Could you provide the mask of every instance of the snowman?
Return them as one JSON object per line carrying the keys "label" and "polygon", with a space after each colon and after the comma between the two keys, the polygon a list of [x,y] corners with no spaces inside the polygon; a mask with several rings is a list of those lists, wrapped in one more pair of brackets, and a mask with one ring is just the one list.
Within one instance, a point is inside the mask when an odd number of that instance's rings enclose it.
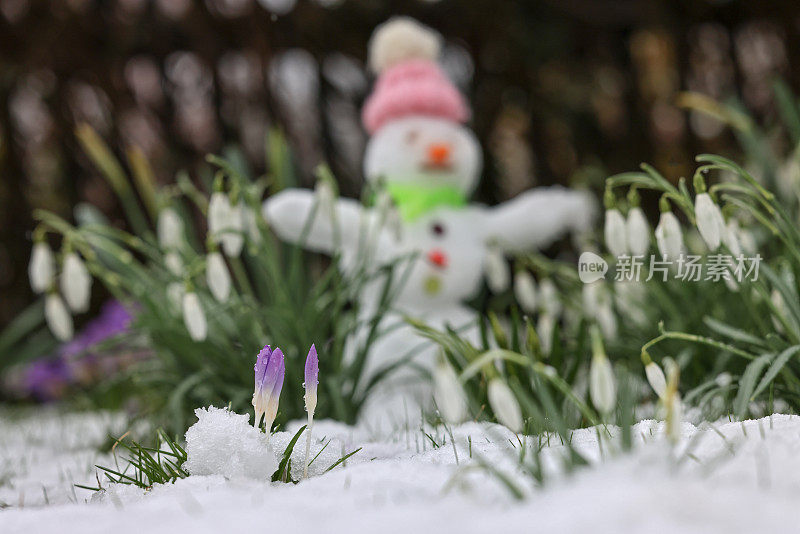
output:
{"label": "snowman", "polygon": [[[362,121],[370,137],[364,159],[364,176],[379,193],[375,207],[366,207],[359,201],[342,198],[329,201],[309,190],[287,189],[264,201],[263,215],[280,238],[315,251],[336,255],[345,273],[363,275],[365,262],[374,269],[392,262],[398,264],[404,281],[397,294],[393,313],[383,321],[390,333],[381,337],[371,348],[366,377],[412,352],[416,363],[426,369],[435,361],[436,349],[423,341],[409,325],[395,323],[410,315],[435,328],[451,326],[475,343],[478,339],[475,312],[462,304],[479,290],[483,282],[485,258],[492,247],[509,252],[534,250],[548,245],[568,232],[583,232],[589,228],[596,210],[590,194],[558,187],[537,188],[496,207],[467,202],[478,181],[482,163],[481,149],[473,133],[465,125],[471,113],[465,100],[436,62],[441,47],[439,34],[409,18],[394,18],[377,28],[369,44],[369,64],[379,77],[362,110]],[[432,396],[428,384],[408,367],[372,397],[364,412],[373,422],[385,415],[397,417],[427,404]],[[360,298],[366,314],[375,309],[380,286],[365,290]]]}

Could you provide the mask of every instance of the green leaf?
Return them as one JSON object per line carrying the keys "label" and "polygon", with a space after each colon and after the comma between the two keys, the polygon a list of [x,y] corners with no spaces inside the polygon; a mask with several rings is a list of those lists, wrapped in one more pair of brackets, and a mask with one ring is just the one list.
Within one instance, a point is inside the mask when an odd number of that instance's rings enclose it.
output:
{"label": "green leaf", "polygon": [[705,316],[703,321],[710,329],[716,333],[736,341],[751,344],[763,348],[767,348],[764,340],[742,330],[717,320],[709,316]]}
{"label": "green leaf", "polygon": [[290,441],[285,449],[281,460],[277,469],[270,479],[274,482],[278,481],[291,482],[290,467],[290,460],[293,449],[302,432],[306,429],[307,425],[303,425],[296,433]]}
{"label": "green leaf", "polygon": [[748,408],[748,404],[755,389],[757,380],[765,366],[775,357],[775,353],[768,353],[760,356],[748,364],[740,380],[738,393],[734,401],[734,412],[737,418],[742,418],[746,415]]}
{"label": "green leaf", "polygon": [[764,391],[777,376],[792,357],[800,351],[800,345],[795,345],[785,350],[776,358],[762,378],[755,390],[751,395],[749,399],[751,401],[755,399],[763,391]]}

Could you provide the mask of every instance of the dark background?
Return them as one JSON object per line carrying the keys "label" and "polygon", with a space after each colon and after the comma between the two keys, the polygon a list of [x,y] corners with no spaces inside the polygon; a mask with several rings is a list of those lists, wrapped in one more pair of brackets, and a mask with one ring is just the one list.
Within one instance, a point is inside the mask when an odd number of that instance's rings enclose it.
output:
{"label": "dark background", "polygon": [[357,0],[0,0],[0,328],[33,299],[27,280],[32,208],[44,207],[67,217],[78,202],[92,202],[114,221],[120,220],[114,196],[83,154],[74,137],[75,124],[87,121],[106,139],[123,162],[126,150],[135,145],[145,152],[161,182],[168,183],[180,168],[194,173],[206,152],[217,152],[229,143],[240,143],[256,172],[265,169],[263,141],[266,128],[278,125],[287,131],[303,181],[312,185],[311,170],[324,159],[334,168],[344,194],[357,195],[361,185],[360,161],[366,139],[359,120],[360,106],[373,81],[364,68],[367,41],[375,26],[394,14],[408,14],[441,31],[446,41],[443,65],[473,104],[473,126],[485,149],[486,166],[479,199],[492,203],[535,185],[602,179],[608,173],[635,169],[642,160],[652,162],[672,180],[688,171],[695,153],[706,150],[735,156],[739,151],[733,135],[717,122],[675,107],[679,91],[698,91],[719,99],[739,99],[760,123],[774,124],[773,79],[781,76],[796,90],[799,80],[793,70],[800,60],[800,8],[796,2],[695,0],[677,1],[586,0],[518,1],[496,0],[387,1]]}

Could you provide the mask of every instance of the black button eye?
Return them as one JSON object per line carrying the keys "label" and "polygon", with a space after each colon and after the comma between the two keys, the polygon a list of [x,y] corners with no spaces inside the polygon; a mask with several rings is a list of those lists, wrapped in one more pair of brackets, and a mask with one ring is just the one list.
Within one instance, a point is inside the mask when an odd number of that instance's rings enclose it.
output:
{"label": "black button eye", "polygon": [[437,236],[441,236],[440,237],[444,235],[446,231],[444,225],[438,222],[432,224],[431,229],[432,233]]}

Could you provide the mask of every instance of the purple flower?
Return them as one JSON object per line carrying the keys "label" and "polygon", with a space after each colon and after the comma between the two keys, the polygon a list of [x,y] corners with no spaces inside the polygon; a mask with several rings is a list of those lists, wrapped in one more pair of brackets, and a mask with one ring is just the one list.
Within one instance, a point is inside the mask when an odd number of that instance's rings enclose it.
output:
{"label": "purple flower", "polygon": [[268,433],[277,414],[279,398],[284,379],[285,369],[284,356],[280,348],[273,350],[268,344],[259,352],[254,369],[255,387],[252,401],[255,411],[255,417],[254,426],[258,427],[263,414],[266,429]]}
{"label": "purple flower", "polygon": [[305,401],[306,409],[311,419],[315,410],[317,402],[317,391],[319,371],[319,362],[317,352],[314,344],[312,344],[307,356],[305,364],[304,387],[306,391],[305,396]]}

